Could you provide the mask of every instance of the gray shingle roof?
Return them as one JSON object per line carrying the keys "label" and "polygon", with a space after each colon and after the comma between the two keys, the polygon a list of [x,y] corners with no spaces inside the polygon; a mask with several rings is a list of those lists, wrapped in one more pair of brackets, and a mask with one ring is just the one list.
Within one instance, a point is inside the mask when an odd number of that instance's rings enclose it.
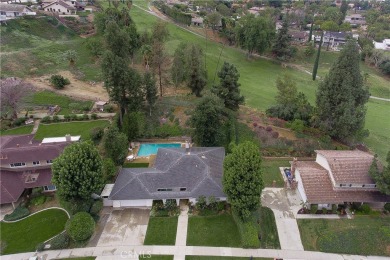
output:
{"label": "gray shingle roof", "polygon": [[[225,156],[225,150],[221,147],[213,148],[190,148],[188,151],[184,148],[160,148],[158,151],[154,168],[130,168],[122,169],[116,181],[109,198],[113,200],[159,199],[186,198],[196,198],[202,195],[207,196],[226,197],[222,190],[223,161]],[[172,191],[158,191],[158,189],[172,189]],[[180,191],[180,188],[186,188],[186,191]]]}
{"label": "gray shingle roof", "polygon": [[27,7],[26,5],[12,4],[0,3],[0,11],[7,12],[20,12],[18,13],[27,12],[32,12],[31,8]]}

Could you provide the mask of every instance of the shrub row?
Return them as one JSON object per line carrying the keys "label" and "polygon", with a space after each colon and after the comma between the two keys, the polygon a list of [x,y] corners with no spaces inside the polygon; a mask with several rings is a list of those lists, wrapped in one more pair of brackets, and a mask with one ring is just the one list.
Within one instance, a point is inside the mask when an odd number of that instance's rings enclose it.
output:
{"label": "shrub row", "polygon": [[95,120],[98,118],[97,114],[91,114],[91,117],[88,116],[90,115],[84,114],[80,116],[79,116],[75,114],[72,114],[68,115],[64,115],[64,119],[63,120],[59,118],[60,117],[56,115],[51,118],[50,116],[46,116],[41,119],[41,122],[44,123],[55,123],[63,121],[67,122],[70,121],[84,121],[91,120],[89,119]]}
{"label": "shrub row", "polygon": [[256,224],[252,219],[245,222],[243,222],[237,214],[233,210],[232,214],[237,226],[240,234],[243,248],[258,248],[260,247],[260,243],[258,235],[258,230]]}

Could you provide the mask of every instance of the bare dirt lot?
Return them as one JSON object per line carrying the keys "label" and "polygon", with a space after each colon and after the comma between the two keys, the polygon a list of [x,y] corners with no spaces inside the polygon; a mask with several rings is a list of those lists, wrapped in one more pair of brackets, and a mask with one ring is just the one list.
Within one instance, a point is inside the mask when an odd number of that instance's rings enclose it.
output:
{"label": "bare dirt lot", "polygon": [[107,92],[104,88],[102,82],[87,82],[79,80],[69,71],[61,71],[56,74],[59,74],[66,78],[68,78],[70,82],[70,85],[67,85],[63,90],[57,90],[53,88],[50,84],[49,80],[50,76],[47,75],[39,77],[32,77],[25,80],[32,84],[35,88],[53,91],[59,94],[68,96],[76,99],[89,100],[99,100],[108,101],[109,99]]}

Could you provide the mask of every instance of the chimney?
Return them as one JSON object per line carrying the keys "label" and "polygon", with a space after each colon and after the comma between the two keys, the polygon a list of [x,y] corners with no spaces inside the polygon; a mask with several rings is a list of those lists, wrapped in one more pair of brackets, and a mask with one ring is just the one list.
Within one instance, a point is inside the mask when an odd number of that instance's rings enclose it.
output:
{"label": "chimney", "polygon": [[66,142],[71,142],[71,135],[70,134],[66,134],[65,136]]}
{"label": "chimney", "polygon": [[186,153],[189,155],[190,155],[190,145],[187,140],[185,144]]}
{"label": "chimney", "polygon": [[20,144],[15,145],[18,147],[20,147]]}
{"label": "chimney", "polygon": [[293,159],[293,161],[291,165],[291,174],[293,178],[295,178],[295,174],[297,159],[295,156]]}

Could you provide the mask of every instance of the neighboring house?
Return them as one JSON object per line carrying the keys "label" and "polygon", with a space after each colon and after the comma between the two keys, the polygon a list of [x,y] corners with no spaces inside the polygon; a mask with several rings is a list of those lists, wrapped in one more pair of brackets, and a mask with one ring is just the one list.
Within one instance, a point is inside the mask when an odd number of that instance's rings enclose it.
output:
{"label": "neighboring house", "polygon": [[[342,48],[346,43],[348,39],[354,37],[351,33],[345,32],[333,32],[327,31],[324,33],[323,42],[323,46],[324,46],[328,47],[334,50],[338,50]],[[314,37],[315,43],[320,42],[321,38],[321,35],[315,35]]]}
{"label": "neighboring house", "polygon": [[191,24],[195,26],[198,26],[203,27],[204,25],[204,19],[201,17],[194,17],[192,18],[191,19]]}
{"label": "neighboring house", "polygon": [[25,190],[38,187],[43,187],[44,191],[55,191],[56,187],[51,182],[51,167],[52,161],[60,155],[69,142],[53,143],[41,143],[33,140],[34,135],[0,136],[0,190],[1,188],[0,204],[6,204],[10,203],[14,204],[18,200]]}
{"label": "neighboring house", "polygon": [[390,39],[384,39],[383,42],[375,42],[375,41],[373,42],[376,50],[377,49],[378,49],[390,51]]}
{"label": "neighboring house", "polygon": [[0,0],[0,2],[10,4],[28,3],[37,3],[37,1],[35,0]]}
{"label": "neighboring house", "polygon": [[352,24],[350,25],[353,26],[359,26],[364,25],[366,24],[365,17],[364,17],[360,14],[351,14],[346,16],[344,22]]}
{"label": "neighboring house", "polygon": [[53,13],[65,15],[68,14],[68,15],[72,14],[76,14],[77,8],[71,3],[76,1],[68,1],[56,0],[56,1],[49,3],[43,6],[43,9],[44,11]]}
{"label": "neighboring house", "polygon": [[373,155],[359,150],[349,151],[325,150],[316,150],[317,155],[316,161],[293,161],[291,171],[298,185],[298,190],[303,201],[309,204],[318,204],[320,210],[322,207],[331,208],[332,204],[340,204],[356,202],[361,203],[381,203],[390,202],[390,197],[383,194],[378,191],[375,183],[369,175],[369,169],[374,159]]}
{"label": "neighboring house", "polygon": [[36,14],[32,9],[25,5],[11,4],[4,3],[0,3],[0,20],[3,21],[16,18],[27,15],[36,15]]}
{"label": "neighboring house", "polygon": [[291,36],[293,40],[293,42],[298,43],[306,43],[308,41],[309,35],[306,31],[289,31],[289,33]]}
{"label": "neighboring house", "polygon": [[225,155],[225,151],[223,147],[205,148],[159,148],[153,168],[123,168],[116,179],[115,185],[111,186],[111,191],[105,189],[102,195],[107,206],[109,201],[115,207],[151,207],[154,200],[161,200],[165,203],[167,199],[175,199],[178,205],[181,199],[195,203],[200,196],[208,197],[213,196],[218,200],[226,200],[226,196],[223,191],[222,185],[223,163]]}

